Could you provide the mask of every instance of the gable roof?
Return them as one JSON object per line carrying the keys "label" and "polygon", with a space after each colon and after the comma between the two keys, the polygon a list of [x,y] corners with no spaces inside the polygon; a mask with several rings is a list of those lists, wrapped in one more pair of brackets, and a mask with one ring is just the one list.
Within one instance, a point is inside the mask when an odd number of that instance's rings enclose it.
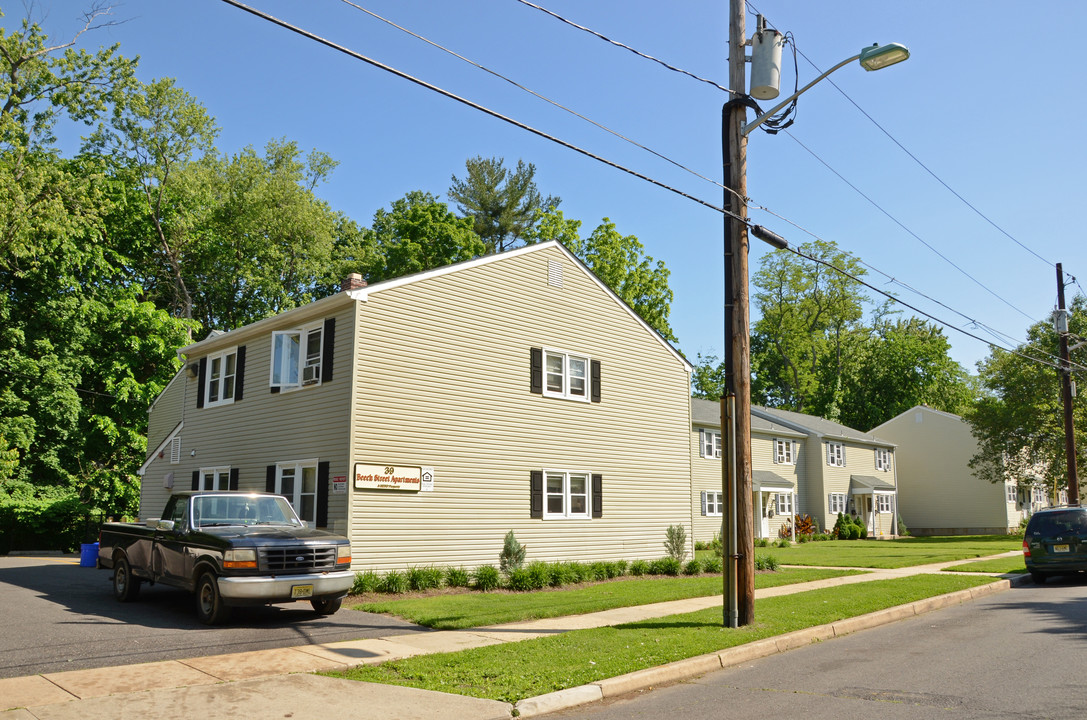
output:
{"label": "gable roof", "polygon": [[832,440],[845,440],[891,448],[895,448],[896,444],[881,439],[870,433],[863,432],[824,418],[775,408],[768,408],[757,406],[752,406],[752,416],[756,415],[770,421],[777,422],[801,432],[823,439]]}
{"label": "gable roof", "polygon": [[202,355],[210,351],[242,342],[249,337],[260,334],[272,324],[279,325],[287,318],[302,323],[321,316],[352,301],[366,302],[373,295],[389,290],[481,266],[502,262],[515,257],[557,249],[587,276],[633,319],[649,333],[691,373],[693,367],[677,349],[639,316],[631,307],[592,272],[590,268],[558,241],[546,241],[433,269],[381,281],[353,290],[346,290],[225,333],[213,334],[203,340],[178,349],[178,355],[190,357]]}
{"label": "gable roof", "polygon": [[876,433],[882,428],[903,418],[913,413],[919,412],[923,412],[942,417],[967,422],[964,418],[958,415],[935,409],[926,405],[917,405],[888,420],[876,427],[872,429],[871,433]]}
{"label": "gable roof", "polygon": [[[691,404],[692,424],[714,427],[720,427],[720,402],[712,401],[691,397]],[[794,430],[765,418],[759,417],[752,413],[751,422],[751,430],[764,434],[776,434],[792,437],[803,437],[805,433]]]}

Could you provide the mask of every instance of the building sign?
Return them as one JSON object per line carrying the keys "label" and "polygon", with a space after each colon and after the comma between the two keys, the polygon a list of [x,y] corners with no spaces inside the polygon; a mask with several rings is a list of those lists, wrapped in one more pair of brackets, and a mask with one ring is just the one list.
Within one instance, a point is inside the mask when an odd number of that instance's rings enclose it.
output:
{"label": "building sign", "polygon": [[421,468],[422,473],[421,480],[421,486],[420,490],[424,492],[430,492],[434,490],[434,471],[433,467],[425,466]]}
{"label": "building sign", "polygon": [[347,490],[347,476],[335,476],[332,478],[333,488],[333,494],[346,494]]}
{"label": "building sign", "polygon": [[417,492],[421,489],[422,468],[418,467],[368,465],[361,463],[356,463],[355,467],[354,482],[355,489],[366,489],[399,490]]}

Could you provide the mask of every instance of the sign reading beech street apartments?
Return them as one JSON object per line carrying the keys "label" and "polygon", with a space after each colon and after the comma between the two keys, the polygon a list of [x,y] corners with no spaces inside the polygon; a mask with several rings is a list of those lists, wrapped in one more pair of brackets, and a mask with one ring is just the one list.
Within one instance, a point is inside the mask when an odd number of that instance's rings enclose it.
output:
{"label": "sign reading beech street apartments", "polygon": [[355,463],[354,484],[355,489],[373,489],[411,491],[416,492],[420,491],[422,480],[422,467],[389,466],[369,465],[361,463]]}

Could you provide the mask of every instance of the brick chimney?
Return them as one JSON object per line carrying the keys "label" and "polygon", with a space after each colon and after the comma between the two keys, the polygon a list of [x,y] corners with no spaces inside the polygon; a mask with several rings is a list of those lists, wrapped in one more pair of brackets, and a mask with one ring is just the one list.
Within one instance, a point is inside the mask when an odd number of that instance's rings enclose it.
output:
{"label": "brick chimney", "polygon": [[346,291],[364,288],[368,285],[365,280],[363,280],[362,275],[358,273],[349,273],[341,282],[341,291]]}

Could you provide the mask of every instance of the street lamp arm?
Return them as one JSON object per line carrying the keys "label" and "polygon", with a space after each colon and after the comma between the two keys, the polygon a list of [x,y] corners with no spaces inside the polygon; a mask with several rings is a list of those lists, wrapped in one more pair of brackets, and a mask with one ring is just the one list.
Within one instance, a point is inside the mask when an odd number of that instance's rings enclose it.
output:
{"label": "street lamp arm", "polygon": [[861,55],[858,54],[839,63],[817,77],[795,93],[771,109],[744,126],[742,133],[745,137],[770,117],[784,108],[795,99],[832,73],[844,66],[856,60],[860,59]]}

